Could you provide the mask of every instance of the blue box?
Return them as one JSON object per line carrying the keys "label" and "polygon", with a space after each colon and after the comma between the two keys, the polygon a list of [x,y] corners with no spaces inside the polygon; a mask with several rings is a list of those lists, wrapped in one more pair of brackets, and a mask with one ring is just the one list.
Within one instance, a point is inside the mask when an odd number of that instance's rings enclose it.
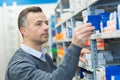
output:
{"label": "blue box", "polygon": [[115,75],[111,77],[111,80],[120,80],[120,75]]}
{"label": "blue box", "polygon": [[112,66],[106,66],[105,71],[106,69],[106,80],[111,80],[111,76],[118,75],[120,75],[120,66],[118,65],[114,65]]}

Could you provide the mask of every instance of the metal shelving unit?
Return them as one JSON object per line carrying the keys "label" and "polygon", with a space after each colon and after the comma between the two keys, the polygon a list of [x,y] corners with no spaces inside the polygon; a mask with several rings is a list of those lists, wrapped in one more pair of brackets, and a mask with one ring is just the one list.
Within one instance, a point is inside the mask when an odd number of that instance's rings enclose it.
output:
{"label": "metal shelving unit", "polygon": [[[90,46],[92,53],[92,64],[93,66],[91,67],[82,65],[82,67],[80,64],[80,67],[84,68],[91,72],[93,72],[93,74],[94,80],[98,80],[97,77],[97,72],[96,74],[98,67],[99,69],[98,62],[98,56],[97,52],[98,52],[96,44],[97,44],[96,41],[96,39],[102,39],[107,40],[107,44],[109,45],[109,49],[110,50],[114,53],[112,54],[114,58],[114,60],[112,61],[107,62],[106,65],[117,65],[119,64],[120,66],[119,60],[120,62],[120,57],[117,56],[120,56],[118,53],[120,53],[120,49],[119,51],[120,45],[120,30],[116,30],[118,31],[110,32],[99,33],[91,35],[89,39],[91,43],[91,46]],[[106,8],[107,6],[107,10],[106,11],[108,11],[108,9],[113,8],[113,6],[116,10],[116,7],[119,3],[120,5],[120,0],[88,0],[88,1],[85,6],[81,8],[75,12],[71,12],[68,17],[64,19],[57,23],[56,21],[55,29],[56,27],[56,32],[58,32],[57,30],[60,26],[62,29],[60,30],[64,29],[62,28],[66,26],[64,25],[67,21],[71,21],[71,25],[74,26],[75,26],[75,19],[78,17],[82,16],[82,11],[84,10],[88,10],[91,15],[95,14],[94,13],[94,7],[95,9],[98,8]],[[59,0],[57,4],[56,8],[55,10],[57,15],[59,12],[60,16],[64,11],[68,10],[66,11],[70,12],[69,6],[70,8],[69,0]],[[62,43],[63,45],[64,46],[65,46],[65,42],[69,42],[72,40],[70,39],[61,39],[63,40],[58,40],[53,43],[57,43],[56,44]],[[67,7],[65,6],[66,4],[67,6]],[[113,40],[116,39],[116,41]],[[112,47],[110,47],[110,46],[114,46]]]}

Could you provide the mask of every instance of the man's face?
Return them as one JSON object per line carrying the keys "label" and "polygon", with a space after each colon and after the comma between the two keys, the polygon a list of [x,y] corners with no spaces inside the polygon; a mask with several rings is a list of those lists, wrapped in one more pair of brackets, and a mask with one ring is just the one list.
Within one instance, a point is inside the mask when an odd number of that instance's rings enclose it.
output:
{"label": "man's face", "polygon": [[23,37],[26,37],[28,41],[29,40],[33,42],[37,42],[37,44],[39,44],[44,43],[48,41],[48,28],[49,30],[48,25],[48,21],[45,15],[43,14],[45,13],[39,12],[35,12],[37,13],[30,12],[32,13],[28,13],[27,18],[26,25],[27,23],[26,29],[26,33],[27,35]]}

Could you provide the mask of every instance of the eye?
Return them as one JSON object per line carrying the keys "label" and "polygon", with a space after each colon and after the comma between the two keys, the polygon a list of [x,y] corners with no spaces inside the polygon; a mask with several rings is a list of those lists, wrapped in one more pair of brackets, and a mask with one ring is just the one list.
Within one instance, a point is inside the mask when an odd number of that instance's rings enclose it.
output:
{"label": "eye", "polygon": [[45,21],[45,24],[48,25],[50,23],[47,21]]}
{"label": "eye", "polygon": [[35,24],[41,26],[42,24],[42,22],[39,22]]}

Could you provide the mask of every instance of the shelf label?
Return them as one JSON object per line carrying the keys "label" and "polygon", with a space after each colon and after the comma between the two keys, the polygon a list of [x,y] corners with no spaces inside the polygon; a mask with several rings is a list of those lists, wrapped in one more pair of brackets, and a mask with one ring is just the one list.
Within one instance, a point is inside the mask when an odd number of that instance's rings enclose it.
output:
{"label": "shelf label", "polygon": [[101,38],[103,36],[100,34],[94,34],[94,38]]}

